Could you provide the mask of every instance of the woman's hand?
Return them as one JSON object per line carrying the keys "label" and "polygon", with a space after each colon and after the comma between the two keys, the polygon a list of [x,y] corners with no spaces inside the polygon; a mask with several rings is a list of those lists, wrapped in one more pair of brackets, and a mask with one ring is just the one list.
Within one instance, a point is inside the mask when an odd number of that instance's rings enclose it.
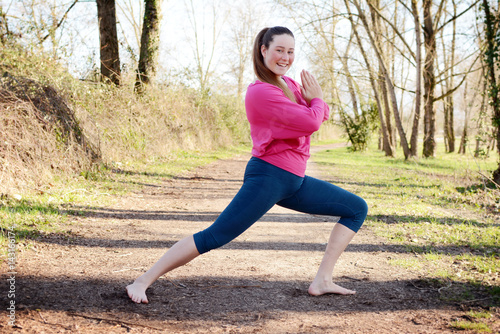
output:
{"label": "woman's hand", "polygon": [[308,104],[310,104],[311,100],[317,98],[323,99],[323,93],[321,88],[319,84],[312,74],[305,70],[301,70],[301,78],[302,84],[301,89],[302,95]]}

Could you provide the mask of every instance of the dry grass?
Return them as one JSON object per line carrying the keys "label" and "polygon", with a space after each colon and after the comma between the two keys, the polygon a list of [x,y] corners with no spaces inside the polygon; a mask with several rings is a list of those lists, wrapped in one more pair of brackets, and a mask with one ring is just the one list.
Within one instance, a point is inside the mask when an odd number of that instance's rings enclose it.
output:
{"label": "dry grass", "polygon": [[54,61],[41,54],[14,46],[0,48],[0,156],[0,194],[26,191],[51,182],[55,176],[77,175],[98,166],[95,162],[101,162],[107,165],[117,162],[164,161],[176,156],[179,151],[208,151],[249,141],[249,129],[245,118],[243,102],[234,97],[214,94],[205,97],[195,90],[183,87],[150,87],[141,97],[133,92],[133,75],[122,77],[123,85],[119,87],[109,86],[98,82],[80,81],[72,77]]}
{"label": "dry grass", "polygon": [[9,76],[2,77],[0,91],[0,182],[5,189],[14,188],[37,188],[42,183],[52,178],[55,173],[64,173],[77,171],[90,168],[95,161],[99,159],[98,149],[91,146],[87,141],[80,129],[72,111],[50,86],[42,86],[31,80]]}
{"label": "dry grass", "polygon": [[164,90],[152,87],[143,96],[137,96],[130,87],[107,87],[97,84],[86,84],[86,90],[79,93],[77,102],[81,107],[76,111],[80,118],[80,113],[92,116],[100,133],[102,154],[106,161],[129,161],[147,159],[151,160],[168,158],[171,153],[181,150],[211,150],[224,146],[228,146],[249,140],[242,101],[226,96],[203,97],[195,90],[178,87]]}

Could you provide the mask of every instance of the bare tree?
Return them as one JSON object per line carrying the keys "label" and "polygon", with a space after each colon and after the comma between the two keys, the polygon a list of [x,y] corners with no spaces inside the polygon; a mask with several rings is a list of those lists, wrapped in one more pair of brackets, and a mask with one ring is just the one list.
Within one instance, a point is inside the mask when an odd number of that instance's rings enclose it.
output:
{"label": "bare tree", "polygon": [[450,89],[445,93],[439,97],[435,97],[436,77],[435,68],[435,64],[437,56],[436,41],[437,34],[449,24],[453,22],[475,7],[479,0],[476,1],[459,13],[456,13],[451,17],[440,25],[446,3],[446,0],[441,0],[438,4],[435,12],[432,11],[433,4],[433,0],[423,0],[424,34],[424,44],[426,52],[425,62],[423,75],[424,79],[424,99],[425,103],[424,124],[424,138],[423,157],[429,157],[434,156],[436,144],[435,139],[435,133],[436,113],[434,109],[434,102],[446,97],[456,91],[465,80],[465,75],[460,83]]}
{"label": "bare tree", "polygon": [[[78,2],[78,0],[66,1],[63,2],[54,0],[50,1],[30,0],[26,0],[21,3],[18,9],[22,14],[17,19],[22,23],[19,27],[19,34],[33,43],[41,47],[45,44],[46,48],[50,47],[50,52],[55,59],[61,52],[60,41],[63,35],[63,29],[69,13]],[[4,12],[5,22],[7,17]],[[50,44],[44,43],[48,40]]]}
{"label": "bare tree", "polygon": [[[451,45],[448,56],[444,35],[440,37],[443,45],[442,48],[443,62],[446,68],[443,74],[445,77],[442,81],[442,91],[445,92],[450,91],[454,86],[455,66],[456,32],[456,20],[453,20],[452,36],[451,41]],[[449,94],[446,98],[443,99],[444,123],[443,122],[444,130],[444,135],[445,149],[447,153],[451,153],[455,151],[454,117],[454,103],[453,94]],[[452,0],[453,10],[453,15],[456,16],[457,12],[457,6],[454,0]],[[444,29],[440,32],[443,35]]]}
{"label": "bare tree", "polygon": [[435,69],[434,69],[437,51],[436,46],[436,29],[434,26],[434,21],[439,21],[444,1],[440,2],[439,11],[434,15],[438,18],[433,17],[432,10],[433,0],[423,0],[424,44],[426,53],[425,56],[423,77],[424,79],[424,100],[425,104],[424,111],[424,133],[423,156],[428,157],[434,156],[436,143],[434,138],[435,134],[435,118],[436,116],[434,108],[434,93],[436,82],[435,73]]}
{"label": "bare tree", "polygon": [[384,77],[386,82],[387,87],[390,98],[390,101],[397,128],[400,138],[401,147],[403,148],[403,152],[406,160],[410,157],[410,152],[409,147],[404,129],[400,117],[397,99],[395,94],[395,90],[392,79],[389,75],[386,62],[383,56],[382,51],[379,46],[374,37],[363,10],[362,10],[358,0],[352,0],[357,9],[360,18],[369,37],[372,47],[375,52]]}
{"label": "bare tree", "polygon": [[[462,134],[459,148],[458,153],[461,154],[465,154],[468,141],[468,126],[469,120],[470,110],[472,106],[472,103],[467,101],[467,83],[465,86],[464,93],[463,97],[464,103],[466,106],[464,111],[465,113],[465,117],[464,121]],[[476,89],[475,93],[478,91]],[[475,96],[476,94],[474,94],[474,98]]]}
{"label": "bare tree", "polygon": [[[228,12],[220,9],[222,6],[213,0],[210,6],[195,6],[195,0],[186,0],[186,5],[189,21],[193,30],[194,40],[192,44],[195,59],[196,71],[196,75],[200,90],[204,94],[210,90],[210,84],[214,63],[214,59],[219,38],[222,30],[220,26],[227,18]],[[198,12],[205,9],[209,10],[210,18],[204,13],[202,14]],[[207,28],[210,33],[210,41],[207,40]],[[210,22],[208,27],[204,24],[207,18]],[[200,16],[202,24],[200,27]]]}
{"label": "bare tree", "polygon": [[[386,74],[390,77],[389,68],[382,66],[379,61],[379,65],[378,80],[380,93],[383,103],[387,132],[391,146],[396,147],[396,138],[391,120],[392,119],[391,115],[392,111],[391,104],[389,101],[389,94],[386,81]],[[381,52],[383,51],[382,40],[382,29],[380,7],[380,0],[376,0],[372,1],[366,1],[369,5],[372,22],[371,28],[375,42]],[[391,63],[389,59],[386,59],[386,63]],[[385,52],[386,57],[390,55]]]}
{"label": "bare tree", "polygon": [[377,85],[375,76],[372,67],[371,63],[364,48],[359,35],[357,28],[357,23],[354,22],[348,1],[344,0],[347,11],[349,15],[348,17],[351,23],[351,26],[354,34],[366,65],[370,81],[373,91],[378,110],[379,117],[380,121],[383,144],[382,147],[384,151],[386,156],[394,156],[394,149],[391,142],[386,124],[382,110],[382,105],[379,92]]}
{"label": "bare tree", "polygon": [[[494,131],[491,131],[492,126],[488,128],[487,122],[488,114],[488,81],[485,76],[485,72],[486,66],[483,66],[483,70],[481,74],[481,79],[477,86],[482,88],[482,94],[481,102],[478,114],[476,118],[476,126],[477,130],[476,137],[476,143],[474,153],[474,157],[478,157],[482,154],[488,155],[490,150],[492,138],[494,141]],[[486,143],[487,143],[485,150],[481,147]],[[479,89],[474,90],[477,92]]]}
{"label": "bare tree", "polygon": [[415,100],[415,106],[413,122],[411,135],[410,142],[410,155],[417,158],[418,152],[418,141],[419,127],[421,107],[421,91],[422,69],[422,61],[421,50],[422,46],[421,35],[421,28],[420,17],[418,9],[417,0],[411,0],[411,12],[413,16],[414,20],[415,32],[416,48],[415,61],[416,65]]}
{"label": "bare tree", "polygon": [[99,25],[100,47],[101,76],[106,80],[119,86],[120,83],[120,76],[121,74],[120,69],[119,48],[116,23],[116,13],[115,0],[96,0],[97,4],[97,8]]}
{"label": "bare tree", "polygon": [[[140,48],[142,31],[142,25],[141,23],[144,19],[144,6],[138,6],[138,13],[136,13],[137,8],[134,4],[136,0],[124,0],[115,4],[119,10],[118,15],[121,16],[123,21],[127,21],[135,39],[134,44]],[[122,22],[118,22],[118,26],[122,26]],[[121,27],[124,32],[126,28]],[[128,43],[129,45],[132,43]]]}
{"label": "bare tree", "polygon": [[160,32],[161,6],[162,0],[145,0],[144,21],[143,20],[140,50],[140,56],[139,58],[137,76],[135,86],[135,91],[141,93],[144,89],[144,85],[149,83],[155,78],[160,41]]}

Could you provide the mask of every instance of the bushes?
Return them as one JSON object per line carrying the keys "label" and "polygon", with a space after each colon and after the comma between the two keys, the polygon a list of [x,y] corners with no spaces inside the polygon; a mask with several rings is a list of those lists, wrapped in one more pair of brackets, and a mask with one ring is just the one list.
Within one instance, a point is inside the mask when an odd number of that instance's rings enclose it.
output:
{"label": "bushes", "polygon": [[361,114],[356,114],[353,116],[349,115],[345,110],[340,110],[340,122],[351,144],[349,149],[353,151],[362,151],[366,149],[371,135],[377,128],[378,108],[374,102],[362,105],[361,110]]}

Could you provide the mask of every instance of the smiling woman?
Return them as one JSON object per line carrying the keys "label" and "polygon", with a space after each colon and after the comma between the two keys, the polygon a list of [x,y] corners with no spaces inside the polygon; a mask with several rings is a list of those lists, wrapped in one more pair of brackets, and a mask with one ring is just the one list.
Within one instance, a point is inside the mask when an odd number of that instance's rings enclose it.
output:
{"label": "smiling woman", "polygon": [[337,260],[363,223],[368,211],[366,202],[361,198],[333,184],[304,175],[309,154],[311,136],[329,116],[329,107],[322,99],[323,93],[316,79],[307,71],[301,71],[302,86],[285,75],[293,62],[295,44],[293,35],[289,29],[282,27],[264,28],[257,36],[254,45],[253,56],[255,73],[258,80],[249,85],[245,99],[245,106],[253,143],[252,156],[246,167],[243,185],[229,205],[209,227],[176,243],[145,273],[126,288],[130,299],[137,303],[149,303],[146,293],[147,288],[161,276],[203,254],[227,244],[248,229],[276,204],[283,207],[306,213],[340,217],[338,223],[333,227],[322,262],[308,290],[309,294],[314,296],[331,293],[351,296],[355,292],[332,283],[332,275]]}
{"label": "smiling woman", "polygon": [[267,49],[264,44],[261,48],[261,52],[263,56],[265,65],[269,69],[277,76],[281,76],[285,75],[293,63],[294,59],[294,51],[295,41],[293,37],[289,35],[285,34],[283,35],[275,36],[273,41]]}
{"label": "smiling woman", "polygon": [[290,100],[295,102],[295,98],[287,85],[283,82],[282,77],[290,68],[293,63],[295,57],[294,55],[295,41],[293,33],[286,27],[276,27],[263,29],[256,37],[253,50],[253,57],[254,71],[257,77],[260,81],[272,84],[280,88]]}

